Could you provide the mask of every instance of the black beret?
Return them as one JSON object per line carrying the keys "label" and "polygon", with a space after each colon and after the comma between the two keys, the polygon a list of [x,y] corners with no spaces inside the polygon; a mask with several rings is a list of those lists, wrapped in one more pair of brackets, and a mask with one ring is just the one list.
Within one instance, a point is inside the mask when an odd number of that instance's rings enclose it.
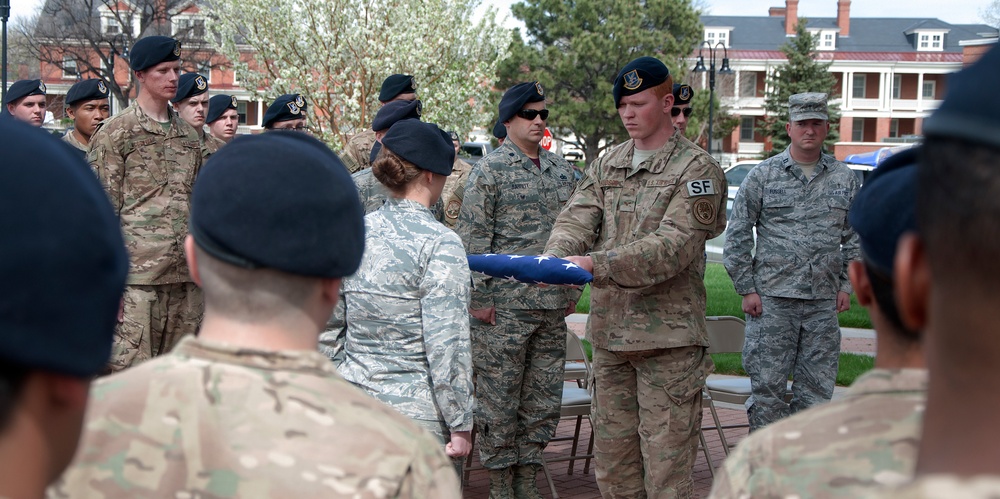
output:
{"label": "black beret", "polygon": [[321,142],[307,134],[278,130],[269,133],[239,137],[210,157],[199,174],[191,195],[190,231],[199,247],[217,259],[242,268],[268,268],[307,277],[338,278],[353,274],[359,267],[364,247],[364,214],[356,188],[346,168],[332,151]]}
{"label": "black beret", "polygon": [[74,84],[66,94],[65,103],[67,107],[78,102],[93,100],[108,99],[110,95],[109,89],[103,80],[97,79],[87,79]]}
{"label": "black beret", "polygon": [[149,68],[164,62],[175,61],[180,59],[181,49],[181,42],[175,39],[164,36],[148,36],[137,41],[131,49],[129,55],[129,65],[133,71],[141,71]]}
{"label": "black beret", "polygon": [[406,99],[401,101],[394,101],[386,103],[377,113],[373,121],[372,128],[373,131],[379,131],[388,129],[395,123],[403,119],[420,119],[422,108],[422,104],[420,100],[407,101]]}
{"label": "black beret", "polygon": [[906,232],[917,230],[916,215],[916,181],[918,148],[914,147],[891,156],[876,169],[863,185],[853,201],[848,216],[848,221],[859,236],[861,248],[867,264],[889,276],[893,275],[893,263],[899,238]]}
{"label": "black beret", "polygon": [[391,101],[400,94],[409,93],[416,93],[417,86],[412,75],[398,74],[393,74],[386,78],[381,86],[378,100],[383,103]]}
{"label": "black beret", "polygon": [[509,120],[529,102],[539,102],[545,100],[544,93],[541,85],[537,82],[524,82],[516,85],[507,90],[503,96],[499,104],[499,121],[501,124]]}
{"label": "black beret", "polygon": [[614,81],[613,92],[614,103],[617,109],[620,102],[621,97],[635,94],[664,83],[669,77],[669,69],[659,60],[652,57],[644,56],[631,61],[619,72]]}
{"label": "black beret", "polygon": [[381,144],[377,140],[373,145],[372,149],[369,156],[369,163],[374,163],[381,149]]}
{"label": "black beret", "polygon": [[492,132],[495,138],[500,139],[505,139],[507,135],[507,130],[503,123],[498,121],[494,126]]}
{"label": "black beret", "polygon": [[1000,47],[994,46],[976,62],[967,68],[949,77],[947,93],[939,108],[924,121],[923,132],[927,137],[937,136],[962,139],[1000,148],[1000,99],[996,98],[994,84],[1000,76]]}
{"label": "black beret", "polygon": [[175,97],[169,102],[176,103],[188,98],[208,92],[209,87],[207,80],[203,75],[196,73],[184,73],[179,77]]}
{"label": "black beret", "polygon": [[382,139],[382,146],[423,170],[447,176],[451,174],[455,159],[455,150],[448,134],[440,129],[436,124],[426,123],[413,119],[399,121],[393,125]]}
{"label": "black beret", "polygon": [[673,87],[674,105],[680,105],[689,104],[693,96],[693,90],[688,84],[678,84],[674,83]]}
{"label": "black beret", "polygon": [[[41,80],[35,79],[33,80],[19,80],[11,84],[5,95],[4,105],[9,104],[22,98],[33,95],[46,95],[46,88],[44,84]],[[3,110],[6,111],[6,105]]]}
{"label": "black beret", "polygon": [[449,131],[448,134],[452,141],[455,142],[460,142],[460,138],[457,132],[453,131]]}
{"label": "black beret", "polygon": [[221,94],[210,97],[209,101],[209,108],[206,117],[206,124],[209,124],[221,118],[222,114],[229,109],[238,110],[237,102],[237,98],[234,96],[224,94]]}
{"label": "black beret", "polygon": [[50,134],[15,120],[0,118],[0,149],[4,150],[4,161],[0,162],[0,232],[4,235],[0,248],[0,281],[8,288],[0,302],[0,364],[12,364],[84,377],[96,375],[108,361],[120,302],[128,270],[128,259],[118,219],[102,186],[77,151]]}
{"label": "black beret", "polygon": [[285,94],[276,98],[269,106],[264,114],[263,123],[263,128],[270,128],[274,123],[293,120],[295,119],[306,118],[306,114],[307,104],[304,98],[299,94]]}

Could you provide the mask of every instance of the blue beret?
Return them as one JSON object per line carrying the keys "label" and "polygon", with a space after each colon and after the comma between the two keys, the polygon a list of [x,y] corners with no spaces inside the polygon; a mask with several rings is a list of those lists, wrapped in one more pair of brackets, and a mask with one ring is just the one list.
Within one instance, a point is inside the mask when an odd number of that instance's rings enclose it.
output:
{"label": "blue beret", "polygon": [[419,119],[422,111],[422,104],[420,100],[404,101],[394,101],[386,103],[377,113],[373,121],[372,130],[377,131],[385,130],[389,128],[395,123],[401,120],[410,118]]}
{"label": "blue beret", "polygon": [[104,81],[99,79],[87,79],[74,84],[66,94],[65,103],[67,107],[78,102],[93,100],[107,99],[111,96],[108,88]]}
{"label": "blue beret", "polygon": [[369,156],[369,163],[374,163],[381,149],[381,144],[377,140],[373,145],[372,149]]}
{"label": "blue beret", "polygon": [[916,183],[918,148],[914,147],[892,156],[879,166],[863,185],[853,201],[848,216],[848,221],[859,236],[862,251],[868,264],[889,276],[893,276],[893,263],[899,238],[903,233],[917,230],[916,215]]}
{"label": "blue beret", "polygon": [[693,90],[688,84],[678,84],[674,83],[673,87],[674,105],[680,105],[689,104],[693,96]]}
{"label": "blue beret", "polygon": [[210,157],[199,174],[191,195],[190,231],[199,247],[217,259],[242,268],[268,268],[307,277],[338,278],[353,274],[360,264],[364,246],[364,214],[356,188],[346,168],[332,151],[321,142],[307,134],[278,130],[270,133],[239,137]]}
{"label": "blue beret", "polygon": [[435,124],[426,123],[413,119],[399,121],[393,125],[382,139],[382,146],[423,170],[447,176],[451,174],[455,158],[455,151],[449,136]]}
{"label": "blue beret", "polygon": [[270,128],[274,123],[293,120],[295,119],[306,118],[306,114],[307,104],[304,98],[299,94],[285,94],[276,98],[269,106],[264,114],[263,123],[263,128]]}
{"label": "blue beret", "polygon": [[927,137],[935,136],[957,138],[980,143],[994,147],[1000,147],[1000,99],[996,98],[994,85],[1000,76],[1000,47],[994,46],[976,62],[967,68],[951,76],[948,80],[948,90],[940,107],[924,121],[923,132]]}
{"label": "blue beret", "polygon": [[208,92],[209,87],[207,80],[203,75],[196,73],[184,73],[179,77],[175,97],[169,102],[176,103],[188,98]]}
{"label": "blue beret", "polygon": [[129,62],[130,68],[134,71],[141,71],[165,62],[180,60],[181,48],[181,42],[169,37],[163,36],[148,36],[137,41],[129,52]]}
{"label": "blue beret", "polygon": [[221,118],[222,114],[229,109],[238,110],[237,102],[237,98],[234,96],[224,94],[221,94],[210,97],[209,101],[209,108],[206,117],[206,124],[209,124]]}
{"label": "blue beret", "polygon": [[498,122],[502,124],[510,119],[529,102],[539,102],[545,100],[544,93],[541,85],[537,82],[524,82],[516,85],[507,90],[503,96],[499,104],[499,117]]}
{"label": "blue beret", "polygon": [[507,135],[507,131],[503,123],[498,121],[494,126],[492,132],[495,138],[500,139],[505,139]]}
{"label": "blue beret", "polygon": [[33,95],[46,95],[46,88],[44,84],[41,80],[35,79],[33,80],[19,80],[11,84],[5,95],[4,105],[4,110],[6,113],[6,105],[14,102],[22,98]]}
{"label": "blue beret", "polygon": [[448,131],[450,132],[447,132],[449,136],[453,142],[460,142],[460,138],[457,132],[453,131]]}
{"label": "blue beret", "polygon": [[380,89],[378,100],[384,103],[392,100],[401,94],[408,93],[416,93],[417,86],[413,75],[397,74],[393,74],[385,79]]}
{"label": "blue beret", "polygon": [[0,231],[4,239],[0,247],[0,281],[7,287],[0,304],[0,362],[85,377],[96,375],[109,359],[118,310],[128,270],[128,259],[118,219],[100,183],[76,151],[50,134],[15,120],[1,119],[0,124],[0,148],[4,151],[4,161],[0,163]]}
{"label": "blue beret", "polygon": [[664,83],[669,77],[669,69],[659,60],[652,57],[644,56],[631,61],[619,72],[614,81],[613,92],[614,103],[617,109],[622,97],[635,94]]}

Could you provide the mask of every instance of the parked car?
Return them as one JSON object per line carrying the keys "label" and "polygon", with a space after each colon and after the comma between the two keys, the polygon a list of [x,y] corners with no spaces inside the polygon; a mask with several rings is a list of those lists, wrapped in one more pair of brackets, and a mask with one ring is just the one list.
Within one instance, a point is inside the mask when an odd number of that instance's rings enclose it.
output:
{"label": "parked car", "polygon": [[760,160],[745,160],[741,161],[738,161],[725,169],[724,172],[730,190],[735,194],[735,190],[740,186],[747,175],[752,168],[759,164]]}
{"label": "parked car", "polygon": [[463,159],[472,164],[474,164],[494,150],[492,144],[488,142],[464,142],[459,151],[459,156]]}

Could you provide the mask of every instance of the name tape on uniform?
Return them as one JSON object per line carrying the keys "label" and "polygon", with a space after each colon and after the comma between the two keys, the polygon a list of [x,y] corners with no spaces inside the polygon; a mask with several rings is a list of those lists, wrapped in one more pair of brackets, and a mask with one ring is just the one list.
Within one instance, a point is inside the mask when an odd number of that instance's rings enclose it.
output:
{"label": "name tape on uniform", "polygon": [[712,195],[716,194],[713,181],[712,179],[702,179],[690,181],[686,184],[689,197]]}

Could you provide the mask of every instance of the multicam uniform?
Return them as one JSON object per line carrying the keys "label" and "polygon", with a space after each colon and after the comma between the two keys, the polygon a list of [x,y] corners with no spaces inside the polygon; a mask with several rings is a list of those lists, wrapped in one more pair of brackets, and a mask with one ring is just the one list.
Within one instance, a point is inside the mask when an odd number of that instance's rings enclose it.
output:
{"label": "multicam uniform", "polygon": [[676,133],[652,157],[633,168],[634,141],[623,142],[592,164],[554,227],[545,252],[560,257],[590,253],[594,267],[587,338],[593,343],[595,451],[597,481],[604,497],[690,497],[693,491],[691,475],[696,455],[701,419],[701,391],[713,364],[705,351],[708,343],[705,321],[705,241],[722,233],[725,227],[726,180],[716,161],[685,138]]}
{"label": "multicam uniform", "polygon": [[343,151],[341,157],[351,173],[370,168],[371,164],[370,155],[376,141],[375,132],[369,128],[349,138],[347,143]]}
{"label": "multicam uniform", "polygon": [[169,131],[145,114],[136,104],[101,123],[91,139],[88,161],[103,184],[121,221],[126,244],[130,254],[131,264],[124,300],[124,321],[117,330],[109,366],[112,371],[123,369],[169,351],[183,336],[195,333],[201,321],[203,310],[201,290],[190,279],[183,248],[188,228],[189,199],[194,181],[202,164],[201,145],[196,131],[171,111]]}
{"label": "multicam uniform", "polygon": [[337,308],[321,341],[344,378],[430,430],[446,444],[452,431],[471,431],[473,403],[472,370],[469,336],[469,268],[459,237],[435,220],[427,208],[412,200],[390,198],[380,210],[366,216],[365,253],[359,270],[342,284],[342,307]]}
{"label": "multicam uniform", "polygon": [[78,453],[62,479],[49,490],[49,497],[129,498],[140,497],[401,497],[461,497],[457,478],[444,453],[419,427],[342,380],[327,357],[315,351],[261,351],[186,338],[169,354],[122,373],[98,380],[94,385]]}
{"label": "multicam uniform", "polygon": [[867,499],[995,499],[1000,497],[1000,477],[993,475],[981,475],[968,477],[951,474],[929,474],[919,476],[909,483],[898,487],[885,487],[878,490],[869,491],[856,497]]}
{"label": "multicam uniform", "polygon": [[207,160],[210,156],[219,150],[223,146],[227,143],[207,132],[205,132],[202,137],[202,154],[203,160]]}
{"label": "multicam uniform", "polygon": [[[448,177],[441,195],[441,199],[444,206],[444,217],[442,221],[447,227],[454,229],[461,209],[462,197],[464,197],[464,186],[472,166],[456,156],[451,175]],[[460,188],[462,192],[457,197],[455,194]]]}
{"label": "multicam uniform", "polygon": [[[751,428],[757,429],[797,411],[830,399],[833,393],[840,348],[840,331],[836,315],[837,291],[852,292],[847,270],[849,263],[859,257],[859,241],[847,220],[848,209],[859,188],[858,179],[851,170],[828,154],[823,154],[811,179],[807,179],[787,150],[763,162],[749,172],[735,198],[724,249],[724,263],[739,295],[757,293],[761,296],[762,314],[758,317],[747,317],[746,338],[743,353],[744,366],[751,379],[753,391],[748,411]],[[785,403],[786,381],[791,373],[794,377],[792,405]],[[751,253],[756,228],[756,254]]]}
{"label": "multicam uniform", "polygon": [[[500,470],[514,465],[540,465],[542,451],[554,434],[559,419],[566,339],[565,308],[580,295],[577,291],[556,287],[546,288],[477,274],[473,276],[472,309],[496,308],[496,326],[472,319],[473,360],[477,376],[477,400],[476,423],[480,445],[480,460],[486,468]],[[539,150],[540,169],[512,143],[508,142],[479,161],[470,173],[456,229],[470,255],[486,253],[540,255],[556,217],[573,190],[572,169],[563,159],[545,150]]]}
{"label": "multicam uniform", "polygon": [[81,143],[75,136],[73,127],[71,128],[63,135],[62,140],[77,149],[86,155],[88,148],[88,146]]}
{"label": "multicam uniform", "polygon": [[874,369],[858,379],[845,397],[810,409],[755,432],[745,439],[730,456],[714,480],[712,496],[719,499],[741,497],[796,497],[857,498],[862,489],[886,485],[897,485],[913,476],[920,439],[921,425],[926,397],[927,371],[923,369]]}

